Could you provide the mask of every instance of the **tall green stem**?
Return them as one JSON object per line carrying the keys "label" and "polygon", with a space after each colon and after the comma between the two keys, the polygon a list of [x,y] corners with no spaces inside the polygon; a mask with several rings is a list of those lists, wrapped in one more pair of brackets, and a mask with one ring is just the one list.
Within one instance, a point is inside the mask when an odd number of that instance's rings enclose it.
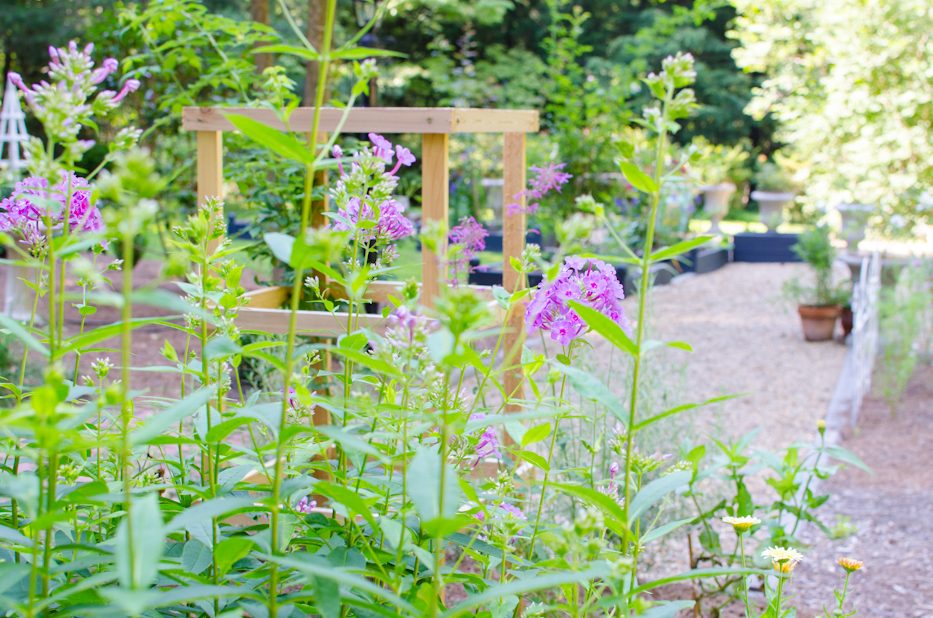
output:
{"label": "tall green stem", "polygon": [[[279,521],[284,458],[286,445],[283,436],[288,414],[288,393],[294,368],[294,353],[296,341],[297,319],[301,288],[304,276],[304,268],[299,264],[296,268],[291,294],[289,324],[286,347],[284,391],[277,432],[272,484],[270,511],[270,547],[273,558],[280,553],[279,532]],[[318,147],[321,110],[324,100],[336,11],[336,0],[327,0],[325,11],[325,24],[320,55],[319,77],[316,89],[309,147],[316,151]],[[305,183],[299,231],[302,239],[309,225],[312,194],[314,186],[314,166],[308,165],[305,170]],[[273,561],[270,567],[268,610],[270,618],[278,618],[279,565]]]}
{"label": "tall green stem", "polygon": [[[626,442],[624,474],[623,480],[625,489],[623,509],[625,520],[624,551],[628,553],[632,539],[629,521],[629,512],[632,495],[631,471],[632,467],[635,429],[637,414],[639,383],[643,355],[642,348],[646,326],[646,310],[650,281],[651,256],[655,233],[657,213],[660,201],[660,189],[664,166],[663,154],[666,150],[667,136],[666,131],[662,128],[657,138],[655,157],[654,181],[656,189],[651,195],[651,202],[641,263],[641,271],[635,344],[636,349],[630,393],[629,414],[626,430]],[[672,89],[668,89],[662,107],[662,112],[666,118],[667,105],[673,94]]]}

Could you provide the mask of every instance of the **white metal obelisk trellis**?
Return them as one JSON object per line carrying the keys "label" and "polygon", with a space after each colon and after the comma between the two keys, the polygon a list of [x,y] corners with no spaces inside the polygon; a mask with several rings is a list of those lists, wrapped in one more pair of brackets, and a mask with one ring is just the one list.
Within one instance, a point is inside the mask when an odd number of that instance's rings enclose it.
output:
{"label": "white metal obelisk trellis", "polygon": [[23,145],[28,139],[25,123],[25,115],[20,105],[18,89],[8,78],[6,84],[0,116],[0,167],[5,177],[17,177],[20,170],[26,166],[25,153]]}
{"label": "white metal obelisk trellis", "polygon": [[[19,93],[15,85],[8,79],[6,83],[0,115],[0,180],[10,184],[19,178],[26,163],[24,144],[29,137],[26,131],[25,116],[20,104]],[[15,319],[24,321],[30,318],[34,293],[24,282],[36,280],[37,269],[24,264],[10,263],[6,270],[6,281],[3,300],[3,313]]]}

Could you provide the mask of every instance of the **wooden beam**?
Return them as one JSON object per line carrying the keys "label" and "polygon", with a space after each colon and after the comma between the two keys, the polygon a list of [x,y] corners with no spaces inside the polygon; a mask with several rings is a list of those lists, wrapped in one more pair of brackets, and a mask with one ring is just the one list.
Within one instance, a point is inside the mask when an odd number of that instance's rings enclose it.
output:
{"label": "wooden beam", "polygon": [[[449,178],[449,163],[448,159],[449,139],[448,134],[435,134],[427,133],[422,136],[422,224],[426,225],[432,222],[440,222],[446,227],[448,222]],[[445,234],[439,241],[437,254],[422,246],[422,290],[421,303],[428,307],[433,307],[435,299],[439,294],[441,286],[446,284],[447,239]]]}
{"label": "wooden beam", "polygon": [[[533,110],[498,110],[443,108],[355,108],[350,111],[346,122],[341,130],[346,133],[364,133],[369,131],[389,134],[408,133],[418,134],[431,133],[472,133],[537,132],[539,125],[539,113]],[[285,126],[273,110],[252,108],[185,107],[182,116],[182,128],[191,131],[230,131],[235,129],[232,123],[224,116],[228,113],[242,114],[273,128],[284,130]],[[289,129],[294,132],[309,132],[312,124],[313,107],[299,107],[289,117]],[[335,108],[322,108],[319,129],[325,132],[335,132],[345,111]]]}
{"label": "wooden beam", "polygon": [[[524,192],[526,179],[525,133],[506,133],[504,137],[503,158],[504,181],[503,187],[503,286],[507,291],[513,292],[522,288],[524,284],[524,276],[514,269],[511,263],[512,258],[521,258],[525,246],[526,221]],[[521,364],[521,355],[524,339],[524,302],[519,302],[512,307],[508,316],[504,338],[504,386],[507,397],[515,400],[523,398],[523,370]],[[506,411],[516,411],[521,407],[513,403],[506,403]]]}

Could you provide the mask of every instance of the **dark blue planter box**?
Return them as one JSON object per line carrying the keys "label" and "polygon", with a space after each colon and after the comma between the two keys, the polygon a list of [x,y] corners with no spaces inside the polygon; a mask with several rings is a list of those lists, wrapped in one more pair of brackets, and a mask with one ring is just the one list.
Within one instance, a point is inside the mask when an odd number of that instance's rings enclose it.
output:
{"label": "dark blue planter box", "polygon": [[702,274],[714,271],[726,265],[730,260],[730,252],[728,248],[722,247],[699,247],[692,250],[686,254],[686,261],[680,263],[683,272],[693,272],[697,274]]}
{"label": "dark blue planter box", "polygon": [[229,214],[227,222],[227,236],[230,238],[242,238],[250,241],[253,237],[246,231],[249,223],[238,219],[233,214]]}
{"label": "dark blue planter box", "polygon": [[798,234],[786,234],[774,232],[764,233],[740,233],[735,235],[734,240],[733,259],[737,262],[752,262],[756,263],[777,262],[798,262],[802,260],[790,249],[798,240]]}
{"label": "dark blue planter box", "polygon": [[[468,282],[471,285],[478,285],[487,286],[502,285],[502,268],[497,266],[493,267],[488,266],[486,267],[476,267],[469,273]],[[529,273],[528,280],[530,287],[535,287],[543,280],[543,274],[539,272]],[[625,281],[626,271],[626,266],[615,266],[616,274],[619,281]]]}
{"label": "dark blue planter box", "polygon": [[[503,248],[503,234],[497,232],[495,233],[490,233],[486,238],[485,251],[496,252],[502,253]],[[542,241],[542,238],[540,233],[536,231],[528,231],[526,234],[526,244],[536,244],[540,246]]]}

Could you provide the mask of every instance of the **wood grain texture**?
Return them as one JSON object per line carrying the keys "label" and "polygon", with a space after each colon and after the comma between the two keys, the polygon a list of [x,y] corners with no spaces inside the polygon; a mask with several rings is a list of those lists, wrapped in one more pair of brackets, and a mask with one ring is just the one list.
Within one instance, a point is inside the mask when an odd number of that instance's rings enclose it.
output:
{"label": "wood grain texture", "polygon": [[[422,221],[425,226],[433,221],[440,222],[446,226],[448,221],[449,195],[449,163],[448,159],[449,139],[448,134],[423,134],[422,141]],[[421,303],[432,308],[442,286],[447,284],[446,264],[447,244],[445,235],[439,242],[437,253],[422,247],[422,290]]]}
{"label": "wood grain texture", "polygon": [[198,204],[203,204],[206,199],[212,197],[223,199],[223,156],[222,133],[217,130],[197,131],[197,190]]}
{"label": "wood grain texture", "polygon": [[[504,207],[503,212],[503,285],[507,291],[514,292],[524,286],[524,277],[510,265],[512,258],[520,258],[524,250],[526,229],[525,198],[523,194],[526,182],[525,133],[506,133],[504,137],[503,158],[504,181],[503,186]],[[507,318],[503,357],[504,387],[511,400],[522,399],[524,377],[521,365],[521,355],[524,339],[524,301],[513,306]],[[516,411],[521,407],[513,403],[506,403],[506,411]],[[518,208],[509,209],[508,204],[517,204]]]}
{"label": "wood grain texture", "polygon": [[[491,110],[466,108],[353,108],[341,130],[350,133],[363,133],[371,131],[388,134],[407,133],[472,133],[537,132],[539,125],[539,113],[533,110]],[[240,114],[281,130],[286,128],[273,110],[250,108],[185,107],[182,114],[182,128],[191,131],[231,131],[235,128],[226,117],[227,113]],[[314,108],[301,106],[293,112],[289,120],[289,130],[296,132],[310,132]],[[321,108],[320,131],[331,132],[336,130],[344,111],[337,108]]]}

